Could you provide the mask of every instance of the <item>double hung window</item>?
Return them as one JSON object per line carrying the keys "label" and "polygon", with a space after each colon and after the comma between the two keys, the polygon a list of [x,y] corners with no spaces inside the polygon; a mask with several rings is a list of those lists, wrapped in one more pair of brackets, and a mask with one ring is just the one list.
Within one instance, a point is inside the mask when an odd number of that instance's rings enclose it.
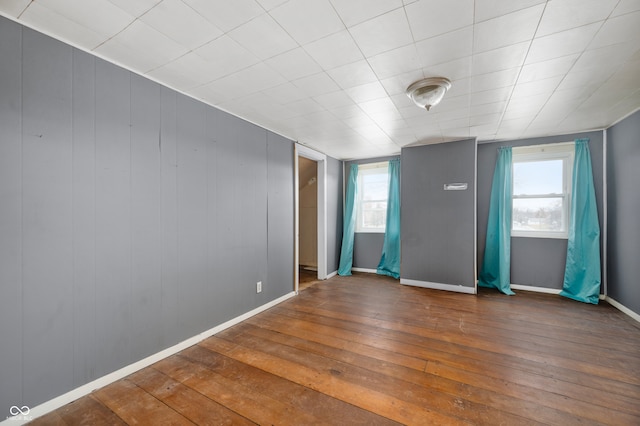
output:
{"label": "double hung window", "polygon": [[566,143],[520,147],[514,147],[512,151],[513,174],[512,195],[513,204],[512,211],[512,237],[568,238],[570,204],[571,200],[571,181],[574,151],[574,142]]}
{"label": "double hung window", "polygon": [[384,233],[386,226],[386,220],[388,189],[389,184],[388,167],[388,162],[362,164],[358,166],[357,196],[356,203],[356,223],[355,232],[361,233],[372,232]]}

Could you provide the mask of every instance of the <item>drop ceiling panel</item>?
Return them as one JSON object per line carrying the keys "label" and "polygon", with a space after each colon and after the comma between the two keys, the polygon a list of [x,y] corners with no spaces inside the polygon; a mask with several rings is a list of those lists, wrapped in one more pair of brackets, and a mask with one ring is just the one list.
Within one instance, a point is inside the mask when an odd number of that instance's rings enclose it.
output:
{"label": "drop ceiling panel", "polygon": [[403,4],[401,0],[330,0],[333,6],[346,26],[350,27],[373,18],[384,14],[395,9],[401,8]]}
{"label": "drop ceiling panel", "polygon": [[312,1],[304,0],[291,0],[270,11],[271,16],[299,43],[303,45],[332,34],[345,28],[334,8],[328,0],[316,0]]}
{"label": "drop ceiling panel", "polygon": [[[0,14],[54,36],[231,113],[338,158],[361,158],[398,153],[401,146],[446,142],[462,137],[477,137],[481,140],[557,134],[608,126],[640,107],[640,3],[636,0],[246,0],[7,0],[0,2]],[[438,76],[449,78],[454,84],[441,103],[429,111],[415,107],[405,94],[406,87],[421,78]]]}
{"label": "drop ceiling panel", "polygon": [[165,0],[139,18],[140,20],[177,42],[179,44],[190,49],[194,49],[222,35],[224,33],[195,11],[180,0]]}
{"label": "drop ceiling panel", "polygon": [[264,13],[264,9],[255,0],[235,0],[231,1],[221,0],[181,0],[191,7],[205,18],[211,22],[217,27],[227,32],[244,24]]}
{"label": "drop ceiling panel", "polygon": [[411,44],[413,39],[404,9],[400,8],[369,20],[350,28],[350,32],[364,55],[368,57]]}

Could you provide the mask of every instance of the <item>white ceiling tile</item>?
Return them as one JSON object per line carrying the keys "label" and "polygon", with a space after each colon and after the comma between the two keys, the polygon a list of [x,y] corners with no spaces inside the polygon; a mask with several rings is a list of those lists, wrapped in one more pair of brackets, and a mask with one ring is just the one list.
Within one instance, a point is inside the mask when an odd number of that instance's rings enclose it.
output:
{"label": "white ceiling tile", "polygon": [[400,93],[393,95],[389,97],[399,111],[404,108],[406,108],[411,107],[416,108],[415,104],[411,101],[409,97],[403,92],[404,93]]}
{"label": "white ceiling tile", "polygon": [[[307,52],[323,69],[328,70],[363,59],[362,53],[353,40],[349,32],[345,30],[343,30],[315,41],[303,46]],[[340,45],[339,49],[335,48]]]}
{"label": "white ceiling tile", "polygon": [[3,12],[7,15],[15,18],[19,16],[32,2],[31,0],[4,0],[2,7]]}
{"label": "white ceiling tile", "polygon": [[157,80],[162,81],[172,87],[184,90],[210,82],[217,78],[218,68],[217,64],[205,60],[193,52],[189,52],[181,57],[146,74]]}
{"label": "white ceiling tile", "polygon": [[610,68],[624,63],[631,59],[635,53],[640,52],[640,48],[636,40],[632,41],[610,45],[601,48],[589,49],[583,52],[583,53],[576,62],[574,66],[577,69],[581,69],[606,66]]}
{"label": "white ceiling tile", "polygon": [[[408,125],[404,119],[400,118],[398,119],[392,120],[376,121],[379,127],[388,135],[394,140],[394,136],[397,136],[403,134],[407,134],[406,129],[407,131]],[[413,135],[413,131],[408,132]]]}
{"label": "white ceiling tile", "polygon": [[634,41],[637,46],[638,35],[640,24],[640,11],[639,11],[609,19],[605,22],[599,32],[598,32],[589,46],[591,48],[605,47],[606,46],[630,41]]}
{"label": "white ceiling tile", "polygon": [[564,77],[563,75],[557,76],[524,83],[518,82],[515,87],[512,94],[512,98],[527,98],[535,95],[552,93],[558,86]]}
{"label": "white ceiling tile", "polygon": [[319,104],[328,109],[336,109],[347,106],[351,105],[355,105],[352,99],[343,91],[339,89],[339,91],[328,93],[321,95],[315,96],[313,99]]}
{"label": "white ceiling tile", "polygon": [[472,76],[472,57],[467,56],[462,58],[456,59],[455,60],[425,67],[422,71],[425,77],[443,76],[451,80],[456,80]]}
{"label": "white ceiling tile", "polygon": [[458,119],[443,121],[439,121],[438,124],[440,128],[443,132],[447,130],[454,130],[465,132],[467,133],[462,136],[468,137],[468,133],[469,119],[467,118],[461,118],[463,119]]}
{"label": "white ceiling tile", "polygon": [[244,82],[245,88],[248,88],[252,92],[260,91],[280,85],[286,82],[284,78],[278,73],[262,62],[234,73],[237,78]]}
{"label": "white ceiling tile", "polygon": [[378,79],[366,60],[361,60],[356,62],[355,62],[332,69],[327,72],[331,77],[340,87],[344,89],[357,86],[363,84],[373,82]]}
{"label": "white ceiling tile", "polygon": [[456,120],[464,120],[469,121],[469,107],[465,108],[459,108],[447,111],[442,111],[435,109],[434,110],[438,122],[444,122]]}
{"label": "white ceiling tile", "polygon": [[291,0],[268,12],[299,44],[303,45],[344,29],[344,25],[328,0],[317,0],[310,2],[306,0]]}
{"label": "white ceiling tile", "polygon": [[398,107],[398,111],[403,118],[404,119],[410,122],[409,124],[411,128],[415,130],[416,125],[416,121],[410,121],[415,120],[419,121],[423,119],[426,113],[426,110],[422,108],[418,108],[413,102],[411,105]]}
{"label": "white ceiling tile", "polygon": [[518,44],[505,47],[477,54],[473,55],[473,69],[474,75],[483,74],[499,71],[521,66],[525,60],[530,42],[523,42]]}
{"label": "white ceiling tile", "polygon": [[516,83],[520,69],[517,67],[491,73],[474,75],[471,80],[471,89],[473,92],[477,92],[512,86]]}
{"label": "white ceiling tile", "polygon": [[498,102],[475,105],[470,106],[470,116],[472,117],[487,114],[492,114],[497,113],[502,114],[505,109],[507,105],[507,101],[498,101]]}
{"label": "white ceiling tile", "polygon": [[523,99],[517,100],[511,99],[504,113],[503,120],[509,120],[519,118],[530,118],[536,116],[549,98],[549,94],[542,94],[533,96]]}
{"label": "white ceiling tile", "polygon": [[257,0],[260,5],[266,10],[268,11],[284,3],[289,0]]}
{"label": "white ceiling tile", "polygon": [[409,44],[409,45],[383,53],[368,59],[373,70],[379,79],[383,79],[398,75],[407,73],[408,70],[415,70],[421,68],[421,64],[415,44]]}
{"label": "white ceiling tile", "polygon": [[327,73],[322,72],[314,75],[303,77],[292,82],[309,96],[313,97],[328,93],[336,92],[340,89]]}
{"label": "white ceiling tile", "polygon": [[301,100],[293,102],[287,105],[288,107],[297,113],[297,115],[305,115],[325,110],[322,106],[310,98],[306,98]]}
{"label": "white ceiling tile", "polygon": [[347,27],[350,27],[398,8],[403,5],[401,0],[330,0],[334,7]]}
{"label": "white ceiling tile", "polygon": [[126,68],[141,74],[143,74],[172,61],[168,59],[160,61],[158,58],[146,51],[132,49],[130,45],[124,44],[118,40],[112,39],[93,50],[99,55],[120,66],[126,66]]}
{"label": "white ceiling tile", "polygon": [[514,12],[476,24],[474,31],[474,52],[476,53],[494,49],[533,39],[545,6],[543,3],[532,7]]}
{"label": "white ceiling tile", "polygon": [[618,2],[618,0],[554,0],[547,3],[543,17],[537,32],[537,37],[541,37],[547,35],[567,30],[596,22],[605,20],[610,14]]}
{"label": "white ceiling tile", "polygon": [[616,69],[608,67],[597,67],[595,68],[591,68],[581,69],[575,68],[565,75],[563,80],[558,87],[558,90],[571,90],[575,92],[577,88],[579,92],[590,92],[601,85],[612,76]]}
{"label": "white ceiling tile", "polygon": [[139,18],[141,20],[180,44],[190,49],[194,49],[222,35],[222,31],[180,0],[164,0],[152,9]]}
{"label": "white ceiling tile", "polygon": [[512,87],[505,87],[501,88],[487,91],[472,93],[471,96],[471,105],[474,106],[493,103],[509,100],[508,99],[512,90]]}
{"label": "white ceiling tile", "polygon": [[149,60],[145,66],[151,66],[151,68],[142,70],[138,67],[138,71],[147,71],[170,62],[183,55],[188,51],[185,47],[181,46],[163,34],[141,21],[137,20],[122,31],[96,49],[96,51],[109,57],[110,44],[116,43],[128,48],[133,52],[141,54]]}
{"label": "white ceiling tile", "polygon": [[116,34],[132,23],[135,17],[127,13],[118,7],[106,0],[95,0],[91,1],[77,0],[47,0],[41,3],[46,7],[76,23],[81,25],[101,35],[112,36]]}
{"label": "white ceiling tile", "polygon": [[478,115],[470,117],[470,126],[474,126],[489,125],[489,124],[497,126],[499,123],[503,113],[491,113],[489,114]]}
{"label": "white ceiling tile", "polygon": [[473,21],[474,1],[470,0],[431,1],[421,0],[406,6],[406,12],[414,39],[417,41],[436,36],[472,25]]}
{"label": "white ceiling tile", "polygon": [[[383,97],[369,101],[359,103],[360,108],[371,117],[373,118],[372,115],[383,112],[388,112],[392,115],[396,114],[397,110],[394,103],[387,97]],[[393,119],[397,119],[401,117],[396,117]]]}
{"label": "white ceiling tile", "polygon": [[298,46],[296,42],[284,31],[281,26],[267,14],[263,14],[229,32],[228,35],[239,43],[248,50],[261,59],[267,59],[292,49]]}
{"label": "white ceiling tile", "polygon": [[546,2],[546,0],[475,0],[475,22],[481,22],[485,20],[508,14],[515,11],[523,9]]}
{"label": "white ceiling tile", "polygon": [[286,81],[286,83],[267,89],[263,91],[268,97],[276,101],[281,104],[285,104],[300,100],[307,97],[307,94],[298,87],[292,83]]}
{"label": "white ceiling tile", "polygon": [[274,69],[276,70],[288,80],[293,80],[320,72],[323,69],[300,47],[298,47],[268,59],[266,63]]}
{"label": "white ceiling tile", "polygon": [[349,96],[357,103],[364,102],[388,96],[382,85],[378,82],[373,82],[347,89],[346,91]]}
{"label": "white ceiling tile", "polygon": [[133,16],[138,17],[152,8],[163,0],[138,0],[134,1],[128,0],[107,0],[111,3],[117,6],[128,13]]}
{"label": "white ceiling tile", "polygon": [[395,76],[381,80],[380,82],[383,86],[388,94],[393,96],[399,94],[400,94],[408,100],[409,99],[406,95],[406,90],[409,85],[415,81],[422,79],[424,75],[421,70],[417,70],[411,72],[400,75]]}
{"label": "white ceiling tile", "polygon": [[589,44],[596,33],[600,28],[602,24],[598,22],[569,30],[534,39],[526,59],[526,64],[539,62],[572,54],[582,52]]}
{"label": "white ceiling tile", "polygon": [[211,22],[217,27],[226,32],[246,23],[265,12],[261,6],[253,0],[236,0],[232,1],[222,0],[182,0]]}
{"label": "white ceiling tile", "polygon": [[209,62],[216,64],[215,72],[212,73],[211,80],[217,79],[221,77],[253,65],[259,62],[258,58],[227,35],[224,35],[206,44],[194,51],[197,54]]}
{"label": "white ceiling tile", "polygon": [[407,45],[413,42],[413,38],[409,27],[404,9],[397,9],[352,27],[349,30],[359,47],[367,58],[394,49]]}
{"label": "white ceiling tile", "polygon": [[541,62],[529,64],[522,67],[518,81],[520,83],[525,83],[560,75],[565,75],[574,65],[580,54],[573,54],[570,55]]}
{"label": "white ceiling tile", "polygon": [[467,77],[467,78],[460,79],[451,81],[451,88],[446,92],[445,96],[449,97],[456,97],[464,95],[469,94],[471,90],[471,79]]}
{"label": "white ceiling tile", "polygon": [[447,112],[452,110],[464,108],[468,108],[470,104],[470,94],[466,94],[459,96],[453,97],[445,96],[442,101],[429,112],[439,113],[440,112]]}
{"label": "white ceiling tile", "polygon": [[488,141],[496,140],[495,136],[497,132],[497,126],[492,124],[485,125],[475,126],[470,127],[470,136],[475,136],[479,142]]}
{"label": "white ceiling tile", "polygon": [[43,6],[39,3],[33,2],[30,6],[21,16],[21,20],[27,24],[44,32],[51,34],[55,34],[61,39],[65,41],[72,42],[75,46],[89,50],[92,50],[108,39],[109,36],[98,33],[87,27],[70,20],[64,16],[57,13]]}
{"label": "white ceiling tile", "polygon": [[445,34],[418,42],[416,45],[423,67],[427,67],[451,61],[472,55],[473,33],[473,28],[471,26]]}
{"label": "white ceiling tile", "polygon": [[640,0],[619,0],[618,4],[611,15],[613,17],[618,16],[632,12],[640,11]]}

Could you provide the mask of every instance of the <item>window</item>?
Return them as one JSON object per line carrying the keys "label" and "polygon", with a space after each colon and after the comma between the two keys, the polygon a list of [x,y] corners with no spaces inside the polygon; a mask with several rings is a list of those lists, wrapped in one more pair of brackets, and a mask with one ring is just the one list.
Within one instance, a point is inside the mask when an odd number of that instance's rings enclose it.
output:
{"label": "window", "polygon": [[388,162],[375,163],[359,165],[358,172],[356,210],[356,227],[355,232],[385,232],[388,190]]}
{"label": "window", "polygon": [[571,181],[574,151],[574,142],[556,144],[521,147],[514,147],[512,151],[513,157],[513,184],[512,237],[568,238],[570,200],[571,196]]}

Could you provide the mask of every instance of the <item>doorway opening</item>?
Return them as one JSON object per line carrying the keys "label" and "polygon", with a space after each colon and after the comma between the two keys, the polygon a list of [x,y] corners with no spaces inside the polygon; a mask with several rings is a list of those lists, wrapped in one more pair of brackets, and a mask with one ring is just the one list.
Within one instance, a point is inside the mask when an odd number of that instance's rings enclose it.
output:
{"label": "doorway opening", "polygon": [[306,147],[296,144],[295,165],[295,179],[296,183],[295,200],[295,256],[294,289],[297,293],[303,284],[313,281],[326,279],[326,156]]}

